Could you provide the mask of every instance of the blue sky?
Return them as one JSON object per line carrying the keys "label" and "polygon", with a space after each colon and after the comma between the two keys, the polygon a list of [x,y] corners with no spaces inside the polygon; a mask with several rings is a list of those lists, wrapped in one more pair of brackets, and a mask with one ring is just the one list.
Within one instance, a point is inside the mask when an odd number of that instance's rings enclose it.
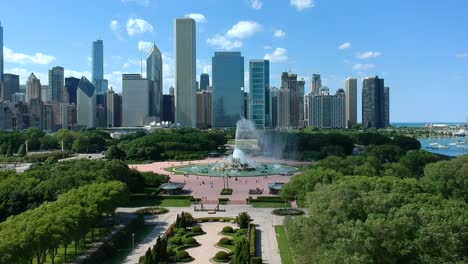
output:
{"label": "blue sky", "polygon": [[197,73],[211,72],[211,58],[216,50],[242,51],[247,68],[249,59],[270,58],[271,62],[271,84],[278,87],[280,83],[280,73],[287,70],[296,73],[306,80],[306,93],[310,90],[309,81],[312,73],[321,73],[324,84],[333,91],[344,86],[344,80],[351,75],[358,78],[359,95],[363,77],[378,74],[391,89],[391,121],[466,121],[468,114],[468,0],[453,0],[441,2],[422,0],[400,0],[386,1],[364,0],[140,0],[86,0],[74,1],[52,0],[17,0],[1,2],[0,7],[0,18],[4,31],[5,71],[20,74],[22,84],[32,70],[43,83],[47,83],[47,70],[56,65],[65,67],[67,76],[90,75],[91,67],[90,63],[91,41],[103,38],[105,51],[105,72],[110,84],[121,91],[121,72],[139,72],[141,52],[145,58],[148,44],[154,41],[163,53],[164,67],[164,87],[166,92],[174,81],[174,18],[190,15],[197,19]]}

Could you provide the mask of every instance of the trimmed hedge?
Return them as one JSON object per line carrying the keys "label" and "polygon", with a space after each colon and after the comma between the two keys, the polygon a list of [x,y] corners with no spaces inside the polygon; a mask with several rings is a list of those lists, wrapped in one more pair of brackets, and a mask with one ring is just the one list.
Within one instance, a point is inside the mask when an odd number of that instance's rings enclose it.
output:
{"label": "trimmed hedge", "polygon": [[195,221],[199,221],[204,222],[211,221],[209,220],[216,222],[223,220],[225,222],[229,222],[235,220],[234,218],[226,217],[200,217],[202,218],[197,218],[193,220]]}
{"label": "trimmed hedge", "polygon": [[263,262],[262,263],[262,258],[260,257],[252,257],[250,260],[250,264],[262,264]]}
{"label": "trimmed hedge", "polygon": [[179,261],[184,262],[190,260],[192,260],[192,258],[187,251],[183,250],[181,250],[176,253],[176,260]]}
{"label": "trimmed hedge", "polygon": [[218,252],[217,252],[214,258],[215,261],[223,262],[227,262],[229,259],[229,254],[224,251],[220,251]]}
{"label": "trimmed hedge", "polygon": [[202,233],[204,232],[202,228],[200,227],[202,226],[195,226],[193,227],[192,228],[192,232],[197,233]]}
{"label": "trimmed hedge", "polygon": [[197,245],[198,243],[196,239],[192,237],[189,237],[185,239],[184,244],[189,245]]}
{"label": "trimmed hedge", "polygon": [[233,227],[229,226],[225,226],[224,228],[223,226],[222,232],[225,233],[234,233],[234,231]]}
{"label": "trimmed hedge", "polygon": [[233,189],[229,188],[223,188],[220,193],[220,195],[231,195],[233,193]]}
{"label": "trimmed hedge", "polygon": [[292,208],[279,208],[281,209],[276,209],[272,211],[272,214],[277,215],[284,216],[288,215],[292,216],[301,215],[305,213],[301,210]]}
{"label": "trimmed hedge", "polygon": [[254,224],[250,225],[250,232],[249,236],[250,248],[250,256],[252,257],[256,256],[256,228]]}
{"label": "trimmed hedge", "polygon": [[165,208],[161,207],[148,207],[150,208],[145,208],[137,210],[136,213],[146,215],[157,215],[164,214],[168,212],[169,212],[169,210]]}
{"label": "trimmed hedge", "polygon": [[225,237],[223,237],[219,240],[218,245],[231,245],[233,244],[233,240],[229,238]]}

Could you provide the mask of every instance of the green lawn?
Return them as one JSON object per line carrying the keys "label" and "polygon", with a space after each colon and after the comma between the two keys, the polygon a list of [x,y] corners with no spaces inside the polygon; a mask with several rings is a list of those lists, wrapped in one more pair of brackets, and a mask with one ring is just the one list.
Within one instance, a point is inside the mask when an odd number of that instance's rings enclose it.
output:
{"label": "green lawn", "polygon": [[189,199],[159,199],[155,201],[155,205],[165,207],[190,207],[192,203]]}
{"label": "green lawn", "polygon": [[291,207],[290,203],[280,202],[251,202],[252,207],[257,208],[289,208]]}
{"label": "green lawn", "polygon": [[285,232],[284,226],[280,225],[278,225],[274,227],[277,235],[277,239],[279,247],[281,259],[282,264],[294,264],[292,253],[291,254],[289,242]]}

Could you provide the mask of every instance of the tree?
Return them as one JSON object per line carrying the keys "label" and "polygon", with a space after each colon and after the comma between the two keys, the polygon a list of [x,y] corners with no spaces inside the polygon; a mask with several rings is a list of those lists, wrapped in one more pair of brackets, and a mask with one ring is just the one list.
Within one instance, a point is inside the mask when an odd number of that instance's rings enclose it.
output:
{"label": "tree", "polygon": [[236,217],[236,221],[238,224],[240,229],[246,229],[251,221],[251,219],[250,215],[246,212],[242,212]]}
{"label": "tree", "polygon": [[40,139],[41,149],[46,150],[50,149],[54,149],[58,148],[58,144],[56,138],[52,136],[48,135],[45,135]]}
{"label": "tree", "polygon": [[240,239],[236,241],[234,252],[233,263],[240,264],[249,264],[250,259],[249,248],[249,244],[248,240],[244,237],[241,237]]}
{"label": "tree", "polygon": [[21,144],[17,152],[17,155],[21,157],[26,156],[26,149],[25,144]]}
{"label": "tree", "polygon": [[119,147],[115,145],[111,146],[110,146],[106,152],[105,156],[107,160],[116,159],[122,160],[120,159],[125,159],[126,155],[124,151]]}

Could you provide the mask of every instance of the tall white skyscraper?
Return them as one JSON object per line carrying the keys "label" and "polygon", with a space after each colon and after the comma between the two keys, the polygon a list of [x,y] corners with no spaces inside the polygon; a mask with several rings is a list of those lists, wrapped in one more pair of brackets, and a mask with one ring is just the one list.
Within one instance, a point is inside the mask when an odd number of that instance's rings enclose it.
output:
{"label": "tall white skyscraper", "polygon": [[26,83],[26,94],[25,98],[26,102],[28,102],[32,99],[41,99],[41,85],[40,80],[33,74],[35,73],[31,73]]}
{"label": "tall white skyscraper", "polygon": [[188,18],[180,18],[175,20],[175,104],[176,113],[174,121],[184,127],[196,127],[196,30],[196,24],[194,19]]}
{"label": "tall white skyscraper", "polygon": [[143,78],[142,79],[140,74],[122,74],[122,126],[127,127],[140,127],[145,125],[145,118],[150,116],[150,103],[149,97],[151,82],[150,80]]}
{"label": "tall white skyscraper", "polygon": [[345,116],[346,122],[346,126],[349,128],[357,124],[357,79],[351,77],[346,79],[345,84],[345,98],[346,96],[345,105],[346,109],[345,113],[346,117]]}
{"label": "tall white skyscraper", "polygon": [[162,117],[163,83],[163,76],[162,78],[163,66],[161,52],[154,43],[148,53],[147,61],[146,65],[147,69],[147,79],[151,81],[150,94],[150,112],[152,116],[156,117],[157,120],[161,121]]}

